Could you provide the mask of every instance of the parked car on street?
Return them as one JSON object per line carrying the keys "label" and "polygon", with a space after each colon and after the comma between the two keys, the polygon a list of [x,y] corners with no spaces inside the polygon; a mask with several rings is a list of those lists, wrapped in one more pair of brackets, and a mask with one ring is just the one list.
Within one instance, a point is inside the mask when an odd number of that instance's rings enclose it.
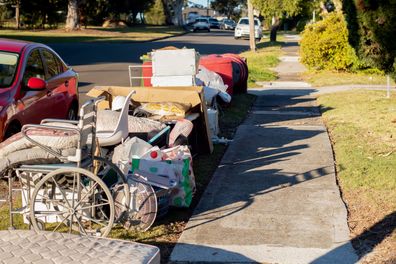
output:
{"label": "parked car on street", "polygon": [[[237,24],[236,29],[235,27],[234,35],[235,39],[242,38],[249,38],[250,32],[249,24],[249,20],[248,17],[242,17]],[[254,18],[255,38],[255,39],[260,40],[263,36],[263,34],[260,21],[256,18]]]}
{"label": "parked car on street", "polygon": [[26,124],[40,123],[42,119],[49,118],[76,119],[78,111],[78,94],[77,90],[78,82],[78,74],[65,64],[58,54],[46,45],[36,43],[4,39],[0,39],[0,141],[1,141],[20,131],[21,127]]}
{"label": "parked car on street", "polygon": [[196,19],[196,21],[193,26],[193,31],[195,32],[199,30],[205,30],[209,32],[210,32],[210,27],[209,20],[208,18],[200,17]]}
{"label": "parked car on street", "polygon": [[220,23],[217,19],[213,18],[209,18],[209,22],[210,28],[215,28],[219,29],[220,27]]}
{"label": "parked car on street", "polygon": [[229,30],[234,30],[236,26],[236,24],[234,20],[228,19],[224,19],[220,24],[220,29]]}

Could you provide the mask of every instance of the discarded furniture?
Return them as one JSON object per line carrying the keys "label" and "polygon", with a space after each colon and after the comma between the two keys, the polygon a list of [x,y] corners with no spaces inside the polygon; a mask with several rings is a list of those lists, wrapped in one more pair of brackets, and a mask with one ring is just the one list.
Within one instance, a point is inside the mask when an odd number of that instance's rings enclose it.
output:
{"label": "discarded furniture", "polygon": [[84,237],[65,233],[43,232],[36,232],[32,230],[13,230],[11,231],[0,231],[0,263],[7,263],[11,264],[16,263],[94,263],[119,264],[126,264],[130,263],[137,264],[160,264],[160,252],[157,247],[129,241],[92,237]]}

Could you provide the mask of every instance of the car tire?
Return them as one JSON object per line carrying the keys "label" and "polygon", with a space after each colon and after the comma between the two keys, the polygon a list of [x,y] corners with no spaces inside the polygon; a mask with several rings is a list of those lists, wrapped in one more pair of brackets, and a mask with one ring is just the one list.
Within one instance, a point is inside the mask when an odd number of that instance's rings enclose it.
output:
{"label": "car tire", "polygon": [[207,32],[210,32],[210,29],[207,29]]}
{"label": "car tire", "polygon": [[196,32],[198,30],[194,29],[193,28],[193,32]]}
{"label": "car tire", "polygon": [[241,37],[236,37],[236,36],[233,38],[237,40]]}
{"label": "car tire", "polygon": [[69,120],[77,120],[78,116],[78,104],[77,102],[73,102],[67,113],[67,117],[65,117]]}

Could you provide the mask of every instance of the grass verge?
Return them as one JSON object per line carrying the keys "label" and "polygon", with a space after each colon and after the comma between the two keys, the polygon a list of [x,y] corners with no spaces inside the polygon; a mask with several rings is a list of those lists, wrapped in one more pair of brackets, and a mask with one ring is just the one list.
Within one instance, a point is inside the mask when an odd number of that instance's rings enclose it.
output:
{"label": "grass verge", "polygon": [[328,128],[333,145],[336,160],[338,180],[349,212],[348,221],[353,238],[352,242],[358,253],[362,256],[370,252],[375,251],[364,263],[394,263],[396,259],[396,159],[396,94],[389,99],[385,98],[385,92],[377,91],[352,91],[319,96],[318,101],[324,110],[323,117]]}
{"label": "grass verge", "polygon": [[[315,72],[309,71],[302,74],[303,80],[309,83],[315,87],[331,86],[340,85],[385,85],[387,84],[386,80],[386,76],[378,74],[373,74],[361,72],[359,73],[335,72],[329,71],[325,71]],[[391,84],[394,85],[394,81],[391,81]]]}
{"label": "grass verge", "polygon": [[182,28],[171,26],[133,26],[135,27],[117,28],[112,28],[90,27],[84,29],[68,32],[63,29],[49,30],[16,30],[4,29],[0,30],[0,38],[8,38],[36,42],[47,43],[94,42],[119,42],[142,41],[148,41],[159,38],[175,36],[184,32]]}
{"label": "grass verge", "polygon": [[[186,209],[172,208],[165,218],[156,222],[152,228],[145,232],[134,232],[126,230],[120,227],[113,228],[109,237],[128,240],[156,245],[161,249],[161,262],[166,263],[174,246],[175,245],[195,207],[209,182],[221,159],[226,150],[226,146],[222,145],[215,145],[213,154],[199,155],[194,158],[194,170],[197,188],[197,192],[194,198],[192,206]],[[230,105],[222,111],[219,125],[222,132],[220,136],[232,137],[240,123],[243,121],[255,99],[255,95],[245,94],[234,95]],[[5,206],[0,207],[0,230],[8,228],[8,208]],[[19,229],[23,228],[22,219],[19,219],[15,225]],[[5,184],[0,181],[0,191],[4,192]]]}
{"label": "grass verge", "polygon": [[255,52],[248,51],[241,54],[241,56],[246,58],[247,60],[249,71],[248,87],[252,88],[257,87],[256,82],[263,81],[272,81],[277,79],[276,73],[272,70],[279,62],[279,56],[282,54],[281,49],[281,43],[279,42],[274,43],[266,42],[262,42],[257,44],[257,51]]}

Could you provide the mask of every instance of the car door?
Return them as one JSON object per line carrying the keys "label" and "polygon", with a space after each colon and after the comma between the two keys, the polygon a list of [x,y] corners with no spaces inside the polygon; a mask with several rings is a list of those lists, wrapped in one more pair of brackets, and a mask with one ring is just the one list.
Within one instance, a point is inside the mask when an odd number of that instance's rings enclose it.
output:
{"label": "car door", "polygon": [[44,118],[45,118],[49,110],[43,101],[48,97],[47,89],[39,90],[32,90],[28,88],[27,84],[29,79],[32,77],[40,78],[44,80],[45,78],[45,70],[44,66],[39,49],[35,49],[31,50],[27,57],[25,68],[23,74],[21,86],[21,94],[18,105],[21,110],[19,114],[19,118],[22,124],[38,123]]}
{"label": "car door", "polygon": [[63,66],[59,60],[56,55],[49,50],[41,47],[41,53],[43,58],[45,69],[45,79],[47,83],[48,95],[45,101],[51,113],[49,117],[54,118],[66,118],[69,105],[68,92],[69,81],[70,77],[65,73]]}

